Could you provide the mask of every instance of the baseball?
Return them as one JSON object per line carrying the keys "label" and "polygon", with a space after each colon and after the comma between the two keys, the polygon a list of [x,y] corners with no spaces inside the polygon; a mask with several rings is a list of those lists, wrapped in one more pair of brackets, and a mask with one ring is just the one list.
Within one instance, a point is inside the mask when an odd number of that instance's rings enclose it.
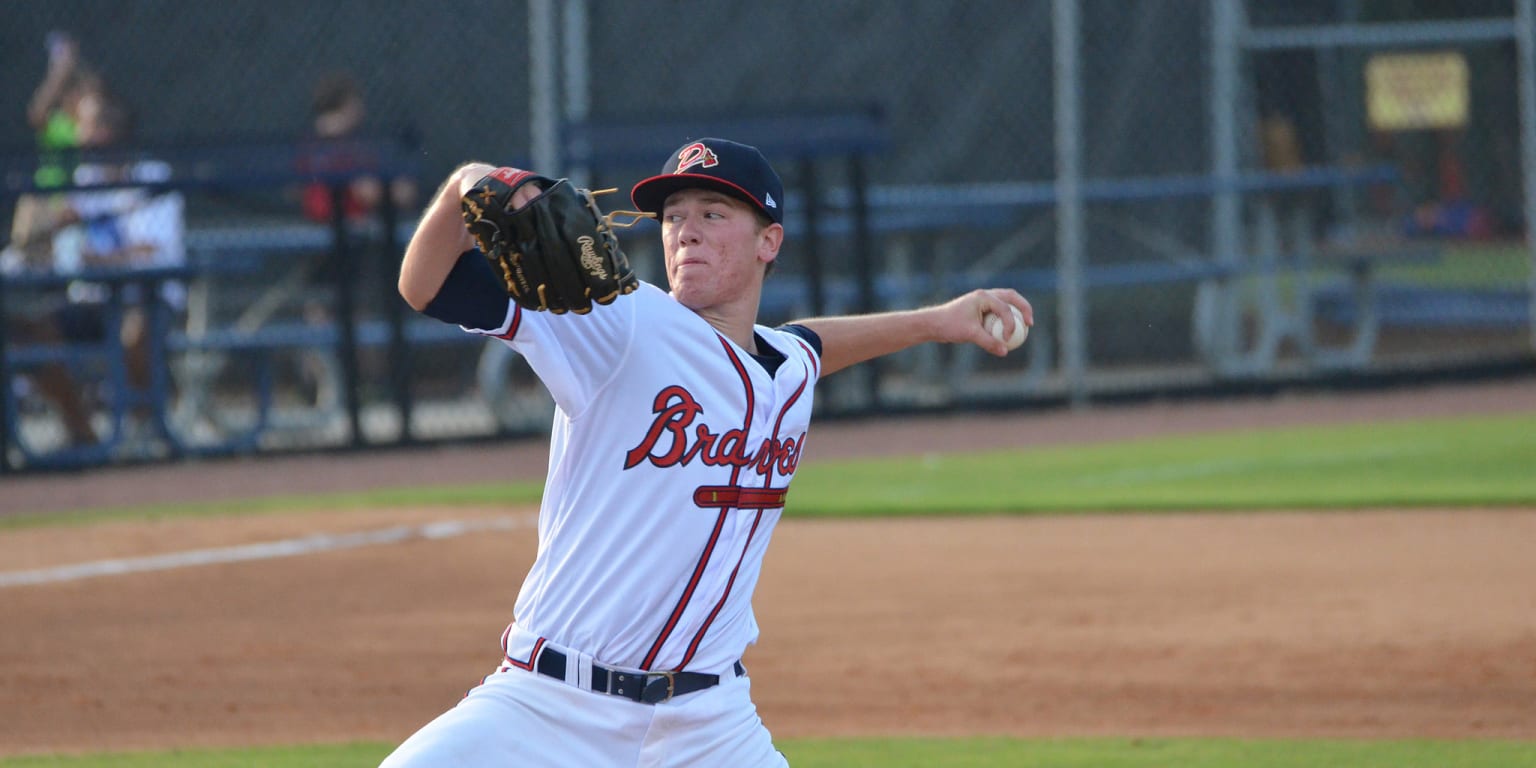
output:
{"label": "baseball", "polygon": [[[1021,311],[1016,307],[1009,305],[1014,317],[1015,325],[1013,335],[1007,339],[1006,343],[1009,350],[1016,349],[1024,343],[1028,335],[1029,329],[1024,322]],[[993,337],[1000,340],[1004,340],[1004,324],[1001,318],[994,314],[988,313],[985,318],[985,327]]]}

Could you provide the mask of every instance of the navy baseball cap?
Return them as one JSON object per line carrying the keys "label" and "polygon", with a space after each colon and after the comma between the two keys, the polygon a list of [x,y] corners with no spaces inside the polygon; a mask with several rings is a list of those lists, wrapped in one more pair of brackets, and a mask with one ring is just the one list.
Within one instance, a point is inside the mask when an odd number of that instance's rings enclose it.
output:
{"label": "navy baseball cap", "polygon": [[782,223],[784,194],[781,179],[756,147],[718,138],[702,138],[685,144],[672,154],[660,174],[641,181],[632,189],[632,200],[639,210],[660,215],[667,197],[678,190],[689,188],[706,188],[721,192],[753,205],[775,223]]}

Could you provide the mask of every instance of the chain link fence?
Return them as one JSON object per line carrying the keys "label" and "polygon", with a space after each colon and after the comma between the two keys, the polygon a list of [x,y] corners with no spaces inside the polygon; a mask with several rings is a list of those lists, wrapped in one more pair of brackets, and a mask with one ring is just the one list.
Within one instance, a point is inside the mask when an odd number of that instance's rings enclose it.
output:
{"label": "chain link fence", "polygon": [[[539,154],[535,111],[551,110],[559,172],[625,191],[686,139],[724,130],[764,145],[791,193],[786,245],[768,287],[762,321],[775,324],[812,313],[913,308],[982,284],[1016,286],[1036,305],[1037,326],[1023,350],[1001,361],[969,348],[920,347],[827,380],[818,403],[825,415],[991,407],[1354,377],[1484,369],[1530,362],[1531,254],[1526,247],[1519,39],[1514,2],[1049,2],[737,2],[531,2],[551,13],[543,31],[525,2],[246,2],[207,4],[163,0],[113,7],[62,0],[11,3],[0,37],[0,146],[7,158],[0,211],[14,221],[27,200],[83,193],[73,169],[103,165],[78,135],[46,143],[47,126],[28,120],[29,105],[49,78],[51,32],[73,35],[80,59],[126,114],[111,167],[169,170],[131,179],[151,193],[178,195],[185,267],[157,278],[185,287],[186,301],[156,310],[165,378],[124,397],[129,358],[111,343],[79,355],[16,330],[68,286],[17,266],[14,227],[4,283],[7,467],[542,434],[554,404],[511,350],[414,316],[393,293],[394,272],[420,206],[446,173],[468,159],[529,166]],[[40,380],[59,363],[85,393],[104,446],[72,447],[65,414]],[[664,283],[655,228],[624,236],[641,277]],[[535,103],[530,38],[550,47],[551,98]],[[1061,12],[1072,12],[1073,66],[1059,63]],[[71,172],[51,181],[38,173],[51,162]]]}

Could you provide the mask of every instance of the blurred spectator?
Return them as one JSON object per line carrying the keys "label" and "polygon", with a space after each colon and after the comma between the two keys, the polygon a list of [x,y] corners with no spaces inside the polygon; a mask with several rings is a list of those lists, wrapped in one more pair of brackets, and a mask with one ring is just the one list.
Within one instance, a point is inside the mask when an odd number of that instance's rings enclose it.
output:
{"label": "blurred spectator", "polygon": [[[34,130],[39,152],[39,166],[34,176],[34,185],[40,190],[54,189],[68,184],[73,170],[72,159],[81,139],[80,123],[82,110],[99,111],[105,87],[99,76],[80,59],[77,41],[67,33],[55,30],[46,37],[47,67],[43,81],[36,88],[27,108],[27,122]],[[5,267],[50,268],[52,259],[52,234],[67,214],[65,199],[61,195],[40,193],[19,196],[14,209],[10,242],[0,262]],[[95,130],[96,123],[87,122],[87,130]]]}
{"label": "blurred spectator", "polygon": [[1301,144],[1294,121],[1283,113],[1272,112],[1261,117],[1260,124],[1261,153],[1264,166],[1267,170],[1278,173],[1289,173],[1302,171],[1305,166]]}
{"label": "blurred spectator", "polygon": [[61,166],[60,153],[81,145],[79,108],[85,98],[103,87],[100,77],[80,57],[77,41],[68,32],[54,31],[45,40],[48,62],[45,77],[34,92],[27,109],[27,119],[36,136],[42,159],[36,180],[38,187],[57,187],[67,182],[69,169]]}
{"label": "blurred spectator", "polygon": [[[20,247],[21,257],[11,259],[11,270],[50,271],[66,278],[83,272],[177,266],[184,264],[183,199],[179,193],[149,190],[141,183],[165,180],[164,164],[105,152],[122,143],[132,130],[132,116],[99,75],[81,76],[55,100],[49,93],[59,89],[61,60],[77,73],[86,71],[71,45],[69,53],[50,58],[50,69],[28,113],[52,147],[64,147],[69,140],[85,154],[55,185],[71,184],[72,190],[49,195],[26,209],[18,205],[12,240]],[[115,332],[123,347],[128,383],[142,392],[150,386],[150,316],[155,297],[177,312],[185,305],[185,291],[180,281],[159,282],[159,297],[144,296],[136,284],[122,286],[123,312],[117,324],[109,310],[111,286],[83,280],[71,280],[61,296],[14,319],[12,331],[20,341],[36,344],[100,343]],[[85,395],[67,363],[54,363],[33,370],[33,380],[42,394],[56,405],[71,445],[86,445],[98,442]]]}
{"label": "blurred spectator", "polygon": [[1435,162],[1434,186],[1432,199],[1420,201],[1403,220],[1403,231],[1406,236],[1482,240],[1497,235],[1496,217],[1489,210],[1472,199],[1468,191],[1467,169],[1459,144],[1463,137],[1462,130],[1443,129],[1434,132]]}
{"label": "blurred spectator", "polygon": [[[341,192],[342,211],[346,220],[359,221],[375,215],[383,201],[386,180],[367,172],[381,167],[378,144],[370,142],[364,130],[368,113],[362,85],[348,72],[330,72],[315,81],[310,102],[310,123],[300,156],[301,170],[313,179],[303,187],[301,202],[305,218],[318,223],[333,222],[336,198],[332,187],[341,179],[348,179]],[[317,264],[308,264],[308,290],[302,300],[301,314],[306,323],[320,327],[335,322],[327,302],[331,296],[329,289],[336,277],[332,253],[326,253]],[[417,191],[413,180],[406,177],[387,179],[391,202],[398,212],[416,205]],[[322,359],[311,354],[302,358],[300,376],[305,385],[317,392],[323,389],[328,372]]]}
{"label": "blurred spectator", "polygon": [[[360,85],[349,73],[339,72],[322,76],[314,87],[311,102],[310,149],[305,158],[306,171],[315,174],[346,174],[375,163],[365,145],[347,141],[361,138],[367,112],[365,99]],[[384,181],[375,176],[362,176],[352,180],[343,192],[343,210],[348,219],[358,219],[372,214],[383,198]],[[334,213],[332,192],[326,180],[315,179],[304,188],[302,204],[306,217],[314,221],[329,222]],[[389,180],[391,199],[399,211],[415,204],[416,190],[412,181],[406,177]]]}

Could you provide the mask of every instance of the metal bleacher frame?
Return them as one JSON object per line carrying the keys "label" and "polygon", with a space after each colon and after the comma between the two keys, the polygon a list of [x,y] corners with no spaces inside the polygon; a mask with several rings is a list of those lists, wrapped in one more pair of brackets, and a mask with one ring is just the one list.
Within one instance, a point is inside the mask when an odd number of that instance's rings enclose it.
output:
{"label": "metal bleacher frame", "polygon": [[[254,317],[248,323],[215,328],[190,301],[188,323],[172,323],[163,306],[150,313],[156,325],[151,339],[152,378],[148,392],[131,392],[122,374],[124,351],[113,333],[102,344],[13,347],[0,333],[0,380],[5,386],[0,414],[0,472],[26,467],[82,466],[117,460],[244,452],[259,449],[257,438],[271,425],[271,392],[262,361],[276,349],[312,349],[328,355],[338,381],[333,406],[340,409],[352,448],[363,445],[356,352],[359,346],[388,346],[392,365],[388,382],[402,417],[402,441],[409,440],[411,398],[407,350],[410,344],[461,338],[439,324],[405,317],[403,303],[385,300],[381,317],[361,323],[339,322],[321,327]],[[416,155],[410,148],[391,140],[359,139],[319,143],[275,142],[85,153],[74,160],[107,168],[152,163],[160,170],[154,179],[130,178],[111,183],[37,189],[31,180],[38,161],[34,156],[0,158],[0,194],[11,196],[134,187],[154,193],[190,191],[216,193],[318,182],[330,187],[335,216],[331,222],[273,226],[268,222],[240,224],[225,232],[188,227],[183,238],[189,255],[185,266],[169,269],[121,268],[74,275],[32,274],[0,275],[0,317],[4,317],[6,293],[45,290],[84,278],[115,285],[185,279],[194,301],[209,276],[235,274],[250,263],[238,251],[264,258],[273,250],[316,249],[334,261],[331,302],[339,318],[355,317],[359,246],[364,237],[388,259],[396,259],[410,230],[386,198],[373,222],[348,222],[341,201],[345,185],[359,176],[414,177]],[[50,360],[88,371],[107,369],[108,415],[114,428],[102,445],[37,453],[22,438],[11,374]],[[231,353],[255,359],[257,412],[249,427],[202,442],[173,414],[172,391],[179,390],[174,410],[196,409],[198,388],[221,357]],[[122,427],[129,408],[151,409],[148,438],[157,442],[148,455],[143,445],[125,453]],[[285,285],[246,285],[249,294],[281,292]],[[394,296],[393,282],[378,286]]]}
{"label": "metal bleacher frame", "polygon": [[[567,126],[562,135],[569,166],[586,170],[653,165],[688,137],[717,135],[757,144],[772,161],[798,169],[800,184],[789,190],[785,221],[805,263],[803,286],[773,278],[765,284],[763,308],[768,313],[788,307],[809,315],[905,308],[984,285],[1010,286],[1032,295],[1053,294],[1061,287],[1056,269],[1007,269],[1004,251],[1032,238],[1019,220],[1030,211],[1049,215],[1060,198],[1056,182],[1026,181],[960,184],[869,185],[866,161],[889,144],[877,110],[843,113],[677,120],[607,120]],[[1438,256],[1431,249],[1358,249],[1322,254],[1303,244],[1283,250],[1266,222],[1265,196],[1301,190],[1344,189],[1399,182],[1395,166],[1311,167],[1285,172],[1246,172],[1226,177],[1206,173],[1082,181],[1080,196],[1087,203],[1130,203],[1236,194],[1259,221],[1251,240],[1218,259],[1203,248],[1182,246],[1165,261],[1091,265],[1084,269],[1084,285],[1089,290],[1194,283],[1201,293],[1192,312],[1195,344],[1210,369],[1223,376],[1262,376],[1275,368],[1279,346],[1290,338],[1318,368],[1362,368],[1371,358],[1382,315],[1377,309],[1377,264]],[[911,268],[910,262],[875,252],[877,237],[903,237],[959,230],[1010,230],[1015,232],[971,267],[940,276]],[[988,385],[970,392],[967,374],[979,361],[977,354],[958,354],[959,370],[937,370],[929,358],[925,377],[946,382],[947,395],[916,394],[918,404],[938,404],[974,394],[1015,396],[1038,393],[1054,364],[1049,320],[1032,334],[1024,371],[999,387]],[[1342,347],[1326,347],[1311,334],[1314,309],[1308,275],[1329,271],[1346,273],[1356,306],[1351,342]],[[839,409],[850,412],[873,411],[907,401],[881,366],[865,365],[861,383],[831,382]],[[1258,333],[1248,348],[1218,348],[1216,324],[1229,320],[1208,309],[1222,295],[1256,316]],[[828,275],[822,266],[826,240],[845,237],[854,250],[852,275]],[[849,184],[823,189],[819,162],[845,156]],[[1293,302],[1283,301],[1274,285],[1294,278],[1306,293]],[[642,226],[632,236],[649,234]]]}
{"label": "metal bleacher frame", "polygon": [[[1400,243],[1387,247],[1341,247],[1320,252],[1306,237],[1284,237],[1268,197],[1276,193],[1396,184],[1401,179],[1395,166],[1354,168],[1307,168],[1289,172],[1250,172],[1226,180],[1205,174],[1085,180],[1080,191],[1087,203],[1118,204],[1209,197],[1228,191],[1240,194],[1253,221],[1248,242],[1225,258],[1215,258],[1204,249],[1173,241],[1166,232],[1129,233],[1164,259],[1085,266],[1082,282],[1091,290],[1197,283],[1201,293],[1192,309],[1192,340],[1210,370],[1224,376],[1254,376],[1274,372],[1281,343],[1293,340],[1308,363],[1320,369],[1364,367],[1370,360],[1380,328],[1378,265],[1421,262],[1440,258],[1437,247]],[[897,236],[954,229],[1013,229],[1003,242],[966,268],[939,274],[913,269],[902,259],[890,259],[871,282],[872,302],[858,300],[859,287],[846,279],[829,279],[819,288],[830,310],[846,312],[868,302],[879,308],[906,308],[985,285],[1012,287],[1034,298],[1055,294],[1061,287],[1057,269],[1008,267],[1019,253],[1045,241],[1040,224],[1047,224],[1059,196],[1054,183],[1021,181],[974,184],[874,185],[864,193],[872,234]],[[1048,317],[1032,332],[1025,371],[1003,383],[973,387],[969,375],[981,357],[964,350],[949,369],[937,370],[929,359],[926,378],[943,379],[950,391],[942,400],[975,395],[986,397],[1039,394],[1053,366],[1054,342]],[[1320,294],[1336,290],[1336,281],[1313,284],[1312,278],[1328,273],[1344,273],[1350,301],[1360,310],[1347,318],[1353,330],[1346,345],[1329,347],[1312,334]],[[1255,318],[1256,334],[1249,347],[1222,353],[1211,346],[1219,318],[1208,306],[1219,295],[1229,296]],[[823,233],[846,233],[850,223],[845,207],[854,198],[848,190],[831,190],[824,195]],[[769,281],[764,304],[793,304],[795,289]],[[1276,287],[1283,281],[1296,287],[1288,301]],[[887,390],[886,402],[904,399]],[[919,401],[934,404],[931,395],[917,395]],[[1038,212],[1032,222],[1022,219],[1027,212]]]}
{"label": "metal bleacher frame", "polygon": [[[5,386],[0,396],[0,473],[9,469],[12,446],[27,465],[76,465],[106,462],[125,443],[131,411],[148,409],[156,438],[167,438],[164,399],[158,395],[167,389],[166,371],[160,366],[151,367],[148,387],[140,389],[129,382],[125,352],[119,337],[109,332],[101,341],[55,345],[49,344],[10,345],[0,332],[0,385]],[[48,364],[63,364],[75,372],[100,374],[107,393],[107,418],[109,427],[99,444],[66,448],[50,453],[35,452],[16,434],[20,424],[20,410],[11,375]],[[121,323],[125,307],[124,292],[131,287],[137,289],[150,300],[148,344],[152,358],[163,359],[168,314],[159,302],[159,286],[167,281],[185,279],[188,270],[178,268],[110,269],[89,269],[73,275],[25,274],[0,276],[0,297],[9,289],[60,295],[72,281],[79,280],[108,286],[110,294],[105,306],[107,324],[115,328]],[[0,318],[4,317],[7,302],[0,298]]]}
{"label": "metal bleacher frame", "polygon": [[[971,267],[940,276],[906,268],[905,260],[875,253],[877,237],[940,233],[946,230],[1004,230],[1016,226],[1025,212],[1048,211],[1060,201],[1055,182],[1012,181],[991,183],[878,185],[868,183],[868,159],[889,147],[888,131],[877,109],[747,117],[671,119],[608,119],[566,125],[561,134],[567,165],[586,173],[618,168],[653,167],[687,137],[722,136],[758,146],[773,163],[795,169],[799,183],[787,190],[786,222],[804,267],[803,285],[772,279],[765,284],[762,309],[770,315],[790,307],[806,315],[904,308],[985,285],[1010,286],[1029,294],[1050,294],[1060,289],[1055,269],[1005,269],[994,251]],[[1235,193],[1247,200],[1287,191],[1397,183],[1396,168],[1377,166],[1361,168],[1307,168],[1285,173],[1251,172],[1224,178],[1207,174],[1084,180],[1079,191],[1088,203],[1132,203]],[[1240,295],[1238,282],[1251,276],[1272,285],[1277,274],[1336,267],[1299,253],[1283,254],[1263,244],[1251,252],[1210,259],[1197,248],[1184,248],[1174,260],[1088,266],[1083,277],[1087,289],[1196,283],[1204,294]],[[1210,343],[1218,317],[1195,307],[1196,342],[1210,366],[1229,375],[1262,373],[1272,368],[1280,341],[1294,336],[1319,365],[1361,365],[1371,352],[1379,316],[1373,310],[1361,314],[1354,342],[1347,350],[1324,349],[1307,332],[1310,308],[1284,305],[1271,290],[1259,290],[1256,311],[1262,335],[1240,360],[1220,359]],[[829,383],[831,398],[842,412],[874,412],[905,400],[887,374],[890,361],[873,361]],[[1053,341],[1048,322],[1037,325],[1022,374],[1007,381],[1003,395],[1036,393],[1053,366]],[[938,401],[969,395],[966,372],[977,364],[977,355],[961,353],[959,370],[937,371],[931,356],[923,377],[945,381],[949,390]],[[827,240],[845,238],[853,249],[851,275],[829,275],[824,267]],[[1358,295],[1374,308],[1374,262],[1390,255],[1357,253],[1352,262],[1365,287]],[[822,163],[840,159],[847,165],[847,185],[824,188]],[[655,230],[641,226],[629,236],[642,238]],[[933,405],[935,396],[919,394],[916,400]]]}
{"label": "metal bleacher frame", "polygon": [[[477,341],[454,328],[414,314],[398,318],[388,310],[382,317],[356,317],[352,323],[322,323],[286,316],[279,310],[319,282],[321,290],[338,296],[337,286],[324,284],[314,273],[314,259],[288,259],[279,281],[254,288],[255,300],[245,302],[237,316],[220,321],[212,307],[222,300],[213,284],[231,280],[243,289],[240,278],[255,277],[261,264],[280,260],[286,254],[334,253],[339,236],[334,224],[296,223],[195,228],[187,234],[188,259],[196,276],[190,288],[185,326],[169,330],[166,351],[176,355],[173,367],[181,391],[173,413],[178,450],[183,453],[251,452],[260,448],[262,438],[276,431],[344,432],[355,443],[361,442],[361,407],[353,405],[355,386],[349,382],[346,347],[358,349],[390,347],[402,340],[405,347]],[[274,357],[285,352],[299,355],[322,373],[313,404],[276,408],[272,375]],[[253,384],[254,409],[234,417],[211,399],[214,381],[233,356],[248,362],[256,374]],[[396,222],[391,237],[377,220],[347,223],[346,242],[380,243],[385,258],[395,258],[415,228],[413,222]],[[396,404],[408,415],[414,400],[397,394]],[[398,388],[409,379],[401,375],[390,383]],[[397,302],[385,302],[385,309],[398,311]],[[198,438],[214,435],[212,442]]]}
{"label": "metal bleacher frame", "polygon": [[[1247,59],[1256,54],[1280,52],[1401,51],[1509,44],[1514,49],[1515,93],[1510,96],[1519,103],[1519,165],[1525,190],[1520,208],[1528,231],[1536,213],[1536,95],[1536,0],[1514,0],[1505,15],[1407,19],[1391,21],[1365,21],[1357,4],[1341,10],[1344,20],[1306,23],[1253,23],[1249,5],[1239,0],[1208,0],[1213,76],[1210,100],[1214,107],[1211,136],[1218,170],[1236,166],[1246,109],[1251,122],[1254,105],[1251,87],[1240,76]],[[1347,259],[1352,278],[1347,284],[1320,287],[1312,295],[1314,313],[1338,323],[1364,327],[1371,343],[1381,325],[1415,329],[1450,327],[1527,331],[1529,344],[1536,349],[1536,239],[1527,231],[1523,239],[1531,266],[1525,287],[1451,290],[1402,285],[1380,285],[1369,278],[1375,260]],[[1418,262],[1435,259],[1433,243],[1387,243],[1399,261]],[[1337,77],[1337,73],[1324,73],[1321,78]],[[1356,348],[1367,346],[1357,338]]]}
{"label": "metal bleacher frame", "polygon": [[[172,414],[166,381],[148,398],[157,408],[169,455],[245,453],[284,447],[265,439],[285,429],[324,433],[352,448],[371,444],[363,429],[357,362],[360,347],[389,351],[389,391],[400,420],[394,443],[414,442],[411,349],[429,344],[481,344],[478,391],[499,431],[526,429],[549,405],[547,397],[522,394],[531,377],[509,349],[408,311],[390,284],[376,286],[386,297],[382,316],[356,317],[356,300],[358,264],[367,248],[395,261],[415,226],[386,204],[374,221],[293,224],[237,222],[226,228],[200,225],[186,232],[191,299],[186,324],[164,328],[158,354],[175,357],[178,394]],[[678,122],[608,121],[571,126],[563,133],[570,166],[596,171],[655,167],[683,139],[711,134],[757,144],[777,166],[797,171],[785,208],[805,280],[770,279],[763,305],[820,314],[906,308],[985,285],[1014,287],[1034,298],[1054,294],[1062,287],[1056,269],[1015,267],[1020,252],[1046,240],[1041,234],[1059,200],[1054,182],[869,185],[868,161],[889,145],[879,112],[859,111]],[[1083,180],[1080,198],[1091,203],[1130,203],[1237,193],[1256,217],[1252,241],[1223,258],[1160,233],[1135,233],[1160,259],[1086,266],[1083,283],[1089,290],[1182,284],[1199,286],[1192,317],[1196,349],[1211,354],[1204,342],[1220,320],[1202,309],[1209,294],[1252,295],[1261,334],[1240,360],[1205,358],[1209,370],[1260,376],[1271,370],[1280,341],[1293,338],[1316,367],[1359,366],[1369,359],[1381,319],[1374,265],[1405,257],[1402,248],[1327,254],[1281,247],[1277,220],[1265,225],[1265,195],[1284,191],[1397,183],[1395,168],[1307,168],[1296,172]],[[981,362],[977,350],[961,350],[943,370],[919,358],[920,374],[944,383],[945,393],[906,397],[872,365],[829,382],[835,413],[853,414],[909,405],[941,405],[958,400],[1042,395],[1054,366],[1055,341],[1047,318],[1032,333],[1023,369],[1005,376],[1001,386],[978,386],[968,374]],[[265,298],[247,302],[241,316],[216,322],[199,303],[200,278],[235,276],[278,254],[329,252],[338,277],[328,284],[338,317],[356,320],[316,325],[274,316]],[[298,175],[292,168],[293,146],[189,150],[173,186],[179,189],[219,188],[231,176],[271,187],[319,178],[337,194],[355,174],[390,175],[415,172],[397,148],[383,148],[367,166]],[[1318,270],[1344,272],[1352,285],[1354,339],[1343,348],[1323,348],[1308,336],[1313,312],[1337,306],[1311,300],[1284,303],[1270,289],[1281,276],[1311,275]],[[956,229],[1000,232],[999,245],[959,269],[919,269],[895,252],[876,254],[876,238],[938,237]],[[214,371],[230,355],[253,365],[254,410],[237,423],[217,425],[210,440],[188,431],[187,425],[217,413],[217,405],[197,398]],[[298,350],[317,357],[333,387],[310,412],[282,411],[273,401],[268,364],[275,354]],[[109,360],[122,350],[7,350],[0,336],[0,376],[50,355],[93,354]],[[15,408],[8,389],[0,427],[0,472],[11,469]],[[831,276],[823,267],[823,252],[832,243],[852,249],[851,271]],[[822,185],[827,163],[843,163],[846,186]],[[275,302],[294,287],[279,283],[262,287]],[[48,459],[23,451],[23,464],[43,466]],[[624,237],[655,237],[652,224]],[[527,402],[509,402],[501,395],[512,392]]]}

